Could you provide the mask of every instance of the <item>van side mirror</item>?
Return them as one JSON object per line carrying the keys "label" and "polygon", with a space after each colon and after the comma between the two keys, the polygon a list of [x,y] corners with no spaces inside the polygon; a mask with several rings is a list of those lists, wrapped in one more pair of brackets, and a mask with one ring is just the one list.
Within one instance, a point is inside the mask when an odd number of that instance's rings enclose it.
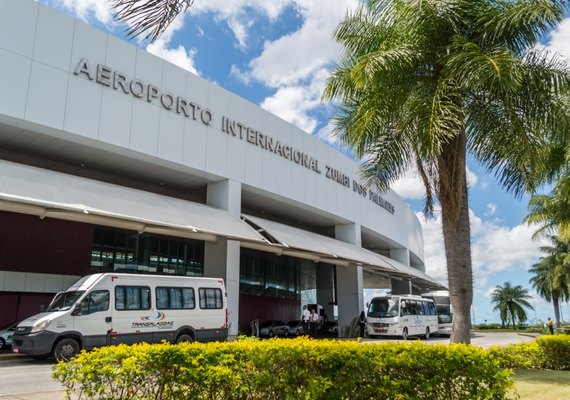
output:
{"label": "van side mirror", "polygon": [[78,316],[82,315],[81,308],[80,304],[76,304],[71,314],[71,315],[76,316]]}

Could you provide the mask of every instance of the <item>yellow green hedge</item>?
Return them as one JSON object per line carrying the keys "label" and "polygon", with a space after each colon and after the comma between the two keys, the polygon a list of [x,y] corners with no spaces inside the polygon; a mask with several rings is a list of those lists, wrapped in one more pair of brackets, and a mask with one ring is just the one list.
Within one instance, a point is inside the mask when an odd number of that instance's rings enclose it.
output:
{"label": "yellow green hedge", "polygon": [[561,335],[551,335],[538,337],[535,341],[524,343],[491,347],[487,352],[499,360],[501,366],[511,368],[524,368],[564,370],[570,370],[570,335],[559,334]]}
{"label": "yellow green hedge", "polygon": [[509,378],[510,370],[500,367],[496,355],[488,353],[479,347],[463,345],[427,345],[419,342],[397,343],[363,344],[353,341],[317,341],[305,338],[291,340],[275,339],[263,341],[246,340],[218,343],[194,343],[103,347],[88,353],[84,352],[68,363],[60,363],[54,367],[54,378],[62,382],[77,399],[142,399],[164,400],[201,399],[239,400],[254,399],[267,400],[274,399],[348,399],[352,400],[429,399],[504,399],[512,383]]}

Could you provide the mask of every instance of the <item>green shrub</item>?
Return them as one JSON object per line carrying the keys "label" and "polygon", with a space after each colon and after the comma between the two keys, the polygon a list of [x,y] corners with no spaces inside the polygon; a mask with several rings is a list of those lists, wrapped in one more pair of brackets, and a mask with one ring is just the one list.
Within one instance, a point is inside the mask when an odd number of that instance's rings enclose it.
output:
{"label": "green shrub", "polygon": [[79,399],[177,399],[226,399],[230,400],[263,399],[352,399],[380,399],[384,400],[397,399],[504,399],[512,383],[509,379],[510,370],[500,367],[495,355],[490,355],[479,347],[464,345],[427,345],[420,342],[365,344],[354,341],[317,341],[305,338],[291,340],[275,339],[262,341],[250,340],[220,343],[195,343],[121,346],[101,348],[88,353],[83,352],[69,363],[61,363],[54,366],[54,378],[61,382]]}
{"label": "green shrub", "polygon": [[534,368],[564,370],[570,370],[570,336],[566,335],[544,335],[531,342],[501,346],[493,346],[487,351],[496,358],[501,366],[509,368]]}

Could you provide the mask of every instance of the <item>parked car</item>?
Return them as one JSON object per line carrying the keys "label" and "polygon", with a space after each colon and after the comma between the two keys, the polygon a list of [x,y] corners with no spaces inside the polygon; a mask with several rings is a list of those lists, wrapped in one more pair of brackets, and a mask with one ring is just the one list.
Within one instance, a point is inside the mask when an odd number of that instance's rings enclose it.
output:
{"label": "parked car", "polygon": [[6,346],[11,346],[12,342],[12,337],[18,323],[13,323],[1,329],[0,330],[0,349],[4,348]]}
{"label": "parked car", "polygon": [[269,320],[262,322],[259,326],[259,333],[260,337],[289,336],[289,332],[290,330],[289,326],[282,321],[276,320]]}
{"label": "parked car", "polygon": [[293,336],[300,336],[304,334],[303,325],[302,321],[298,320],[295,320],[288,322],[289,330],[289,334]]}

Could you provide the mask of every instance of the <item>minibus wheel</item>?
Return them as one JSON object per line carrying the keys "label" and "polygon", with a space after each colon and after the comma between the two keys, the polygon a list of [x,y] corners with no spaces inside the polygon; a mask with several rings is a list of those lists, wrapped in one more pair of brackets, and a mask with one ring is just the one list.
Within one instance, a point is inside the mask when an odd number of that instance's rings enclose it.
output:
{"label": "minibus wheel", "polygon": [[69,338],[64,338],[57,343],[54,348],[53,352],[53,356],[58,363],[62,361],[67,362],[73,357],[80,352],[80,347],[78,343],[75,339]]}
{"label": "minibus wheel", "polygon": [[402,337],[405,341],[408,337],[408,331],[407,327],[404,327],[402,333]]}
{"label": "minibus wheel", "polygon": [[176,343],[191,342],[193,341],[193,339],[190,335],[186,334],[182,334],[177,338]]}

